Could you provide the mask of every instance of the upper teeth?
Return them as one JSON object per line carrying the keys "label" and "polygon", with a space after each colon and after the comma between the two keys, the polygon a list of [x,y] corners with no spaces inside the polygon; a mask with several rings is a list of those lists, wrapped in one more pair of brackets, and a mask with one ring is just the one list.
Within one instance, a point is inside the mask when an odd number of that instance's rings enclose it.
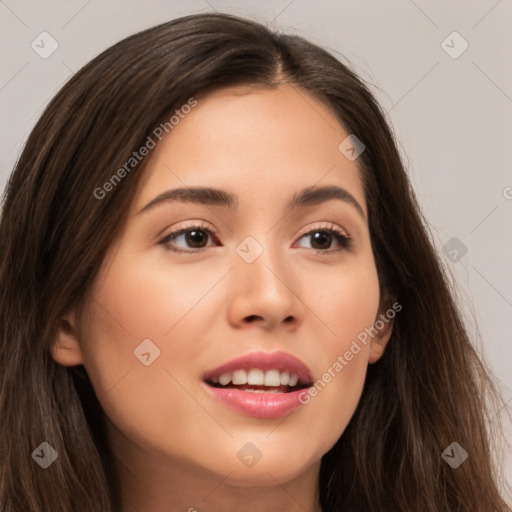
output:
{"label": "upper teeth", "polygon": [[210,379],[215,383],[219,383],[224,386],[232,383],[235,385],[242,385],[246,384],[253,385],[263,385],[271,387],[275,387],[283,385],[295,386],[298,382],[298,375],[295,373],[291,373],[286,371],[282,372],[276,369],[264,371],[260,369],[255,369],[245,370],[241,369],[230,373],[224,373]]}

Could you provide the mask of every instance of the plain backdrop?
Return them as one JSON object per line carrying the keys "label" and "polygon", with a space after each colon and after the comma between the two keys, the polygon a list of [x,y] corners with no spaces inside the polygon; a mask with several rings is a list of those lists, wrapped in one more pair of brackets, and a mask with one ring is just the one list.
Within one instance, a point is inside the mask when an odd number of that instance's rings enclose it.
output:
{"label": "plain backdrop", "polygon": [[[348,1],[321,0],[231,1],[219,0],[159,1],[74,0],[70,1],[0,0],[0,35],[1,39],[0,104],[2,119],[0,143],[0,191],[4,190],[8,177],[28,135],[48,101],[79,68],[109,46],[132,33],[183,15],[217,11],[249,17],[285,31],[299,34],[349,60],[387,112],[420,202],[438,247],[460,290],[459,300],[463,305],[470,331],[481,338],[479,349],[501,385],[509,410],[512,403],[512,101],[512,0],[493,0],[428,2],[424,0]],[[512,439],[512,429],[504,407],[496,416],[504,418],[508,434]],[[509,452],[506,472],[512,481],[512,458]],[[44,58],[40,54],[53,46],[59,45],[52,54]]]}

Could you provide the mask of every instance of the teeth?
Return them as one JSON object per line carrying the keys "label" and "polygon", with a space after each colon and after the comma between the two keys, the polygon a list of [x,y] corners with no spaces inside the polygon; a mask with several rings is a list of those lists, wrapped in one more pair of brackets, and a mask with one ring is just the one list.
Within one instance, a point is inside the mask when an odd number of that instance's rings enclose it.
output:
{"label": "teeth", "polygon": [[289,372],[282,372],[280,375],[280,381],[282,385],[287,385],[289,384],[290,376]]}
{"label": "teeth", "polygon": [[247,384],[248,378],[247,379],[247,374],[245,370],[238,370],[233,372],[232,377],[232,383],[235,385],[240,385]]}
{"label": "teeth", "polygon": [[224,373],[219,376],[219,383],[224,386],[230,383],[232,379],[232,374],[230,373]]}
{"label": "teeth", "polygon": [[250,369],[247,375],[247,383],[251,385],[264,385],[264,373],[262,370],[258,369]]}
{"label": "teeth", "polygon": [[[282,372],[276,369],[264,371],[260,369],[251,369],[248,371],[241,369],[230,373],[224,373],[211,379],[212,382],[225,386],[231,383],[235,385],[242,385],[246,384],[251,385],[264,385],[270,387],[276,387],[283,385],[296,386],[299,380],[297,373],[291,373],[286,371]],[[258,392],[261,390],[257,390],[254,392]]]}
{"label": "teeth", "polygon": [[273,387],[277,387],[281,385],[280,378],[280,372],[277,370],[269,370],[265,373],[264,380],[264,385],[266,386]]}

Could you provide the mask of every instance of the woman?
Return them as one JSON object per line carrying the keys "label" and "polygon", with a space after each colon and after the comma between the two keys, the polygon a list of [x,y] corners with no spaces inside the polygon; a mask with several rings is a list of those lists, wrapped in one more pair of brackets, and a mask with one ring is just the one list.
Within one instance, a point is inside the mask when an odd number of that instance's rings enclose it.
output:
{"label": "woman", "polygon": [[183,17],[134,35],[103,52],[74,76],[53,99],[32,132],[7,187],[0,228],[1,502],[5,512],[139,512],[256,510],[359,511],[506,511],[498,491],[488,411],[497,390],[473,349],[381,109],[356,74],[325,51],[299,37],[274,33],[257,23],[218,13]]}

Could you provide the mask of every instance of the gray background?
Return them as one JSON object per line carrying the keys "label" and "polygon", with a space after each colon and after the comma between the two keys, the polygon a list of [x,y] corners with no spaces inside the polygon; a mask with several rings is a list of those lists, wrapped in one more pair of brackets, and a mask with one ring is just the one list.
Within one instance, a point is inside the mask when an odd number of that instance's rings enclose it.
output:
{"label": "gray background", "polygon": [[[135,32],[182,15],[216,10],[250,17],[286,31],[298,33],[322,46],[346,56],[364,79],[373,84],[372,90],[389,115],[425,215],[431,225],[435,241],[460,290],[459,301],[463,304],[471,331],[482,338],[478,347],[499,381],[508,405],[496,415],[504,418],[508,434],[512,439],[512,427],[506,413],[512,403],[512,214],[512,138],[512,58],[512,0],[497,0],[429,2],[424,0],[348,1],[277,0],[272,2],[211,0],[167,1],[74,0],[69,2],[0,0],[0,25],[2,61],[0,76],[0,103],[2,118],[0,145],[0,190],[4,189],[6,182],[26,138],[48,101],[75,71],[110,45]],[[58,49],[44,60],[30,47],[45,30],[58,42]],[[512,457],[509,450],[506,471],[510,481],[512,474]],[[468,46],[458,57],[466,40]]]}

